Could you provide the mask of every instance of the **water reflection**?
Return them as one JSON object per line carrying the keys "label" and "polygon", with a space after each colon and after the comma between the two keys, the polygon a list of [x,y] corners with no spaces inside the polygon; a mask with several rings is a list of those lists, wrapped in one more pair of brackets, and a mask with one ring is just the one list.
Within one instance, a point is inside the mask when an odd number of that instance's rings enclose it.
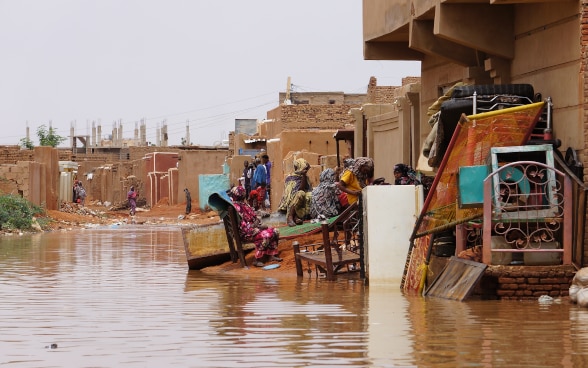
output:
{"label": "water reflection", "polygon": [[[365,342],[366,333],[364,315],[366,296],[363,284],[357,280],[340,283],[294,282],[286,286],[284,280],[270,278],[254,279],[233,279],[221,280],[219,287],[223,291],[211,287],[209,280],[197,271],[189,271],[186,281],[186,291],[190,292],[196,300],[210,300],[209,308],[217,312],[215,317],[208,316],[209,326],[214,329],[214,335],[220,338],[214,346],[208,346],[208,354],[218,355],[218,359],[227,359],[250,366],[261,365],[276,366],[278,360],[280,366],[292,367],[315,361],[323,364],[361,366],[368,365]],[[333,299],[335,293],[341,297]]]}
{"label": "water reflection", "polygon": [[[588,367],[588,311],[567,303],[544,305],[534,302],[467,301],[461,302],[402,296],[397,285],[372,285],[368,288],[359,280],[341,280],[334,282],[309,278],[283,277],[279,270],[268,271],[267,277],[212,275],[197,271],[188,271],[179,229],[172,227],[153,228],[137,226],[0,238],[0,366],[37,367],[134,367],[175,365],[185,367],[298,367],[307,366],[390,367],[447,367],[466,366],[495,367]],[[57,343],[57,349],[44,348]]]}

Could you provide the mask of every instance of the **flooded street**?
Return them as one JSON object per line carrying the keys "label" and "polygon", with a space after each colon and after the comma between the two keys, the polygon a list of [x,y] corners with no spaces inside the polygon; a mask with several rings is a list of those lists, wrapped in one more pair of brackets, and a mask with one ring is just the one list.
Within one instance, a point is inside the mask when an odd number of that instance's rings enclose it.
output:
{"label": "flooded street", "polygon": [[0,241],[0,366],[17,367],[284,367],[588,367],[588,311],[565,302],[544,305],[534,302],[467,301],[459,302],[403,296],[396,285],[372,285],[368,288],[359,280],[326,281],[280,274],[280,269],[268,271],[265,277],[215,275],[188,270],[179,228],[153,228],[139,226],[2,237]]}

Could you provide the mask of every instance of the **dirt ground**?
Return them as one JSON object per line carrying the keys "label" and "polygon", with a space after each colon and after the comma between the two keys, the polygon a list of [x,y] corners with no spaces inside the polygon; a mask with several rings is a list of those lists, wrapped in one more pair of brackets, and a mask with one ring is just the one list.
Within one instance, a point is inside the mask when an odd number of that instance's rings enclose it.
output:
{"label": "dirt ground", "polygon": [[[53,210],[47,211],[47,217],[41,220],[46,224],[45,229],[49,231],[64,231],[85,228],[100,225],[107,225],[115,223],[130,223],[131,219],[127,210],[110,210],[95,203],[86,203],[85,208],[75,204],[67,204],[60,210]],[[138,208],[134,220],[136,225],[165,224],[187,226],[213,224],[221,221],[216,211],[208,211],[204,212],[197,208],[192,207],[192,213],[185,215],[185,204],[169,205],[166,199],[162,199],[159,203],[149,209]],[[267,271],[262,268],[251,266],[254,258],[253,252],[248,254],[245,258],[250,268],[243,268],[239,262],[235,263],[228,262],[221,265],[207,268],[201,271],[208,273],[223,273],[249,275],[265,275],[275,277],[296,277],[294,257],[292,246],[292,240],[284,240],[279,242],[279,257],[283,259],[282,262],[271,262],[265,264],[279,263],[281,267]],[[320,241],[320,235],[312,235],[296,239],[301,244],[309,244]]]}

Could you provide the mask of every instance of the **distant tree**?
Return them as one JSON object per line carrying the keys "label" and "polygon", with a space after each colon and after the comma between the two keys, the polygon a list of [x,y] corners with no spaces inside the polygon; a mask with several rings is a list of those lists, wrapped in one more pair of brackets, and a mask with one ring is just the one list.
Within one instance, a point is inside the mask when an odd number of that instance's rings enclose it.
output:
{"label": "distant tree", "polygon": [[194,144],[192,143],[188,143],[185,137],[182,137],[181,140],[181,145],[184,146],[189,146]]}
{"label": "distant tree", "polygon": [[68,138],[57,135],[53,127],[48,128],[44,125],[42,125],[37,128],[37,134],[39,141],[40,146],[47,146],[56,147]]}
{"label": "distant tree", "polygon": [[34,147],[34,145],[32,141],[28,138],[22,138],[19,143],[20,147],[21,147],[24,149],[32,150]]}

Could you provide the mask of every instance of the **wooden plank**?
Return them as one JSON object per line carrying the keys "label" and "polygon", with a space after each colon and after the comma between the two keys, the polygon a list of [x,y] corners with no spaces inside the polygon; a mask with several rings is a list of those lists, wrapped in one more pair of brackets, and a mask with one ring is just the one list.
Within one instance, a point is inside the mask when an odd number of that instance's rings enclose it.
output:
{"label": "wooden plank", "polygon": [[[243,246],[243,243],[240,237],[240,225],[239,216],[234,206],[230,206],[228,209],[229,222],[224,224],[225,226],[230,225],[230,231],[232,234],[232,241],[228,236],[229,247],[233,241],[236,249],[232,248],[231,251],[236,252],[240,261],[242,266],[246,268],[247,264],[245,258]],[[233,254],[233,252],[231,257],[234,263],[235,261]],[[227,228],[227,234],[229,231]]]}
{"label": "wooden plank", "polygon": [[[314,251],[312,252],[306,252],[298,253],[297,256],[301,259],[305,260],[312,263],[318,263],[326,266],[326,259],[324,251]],[[359,262],[359,254],[348,251],[342,251],[340,259],[337,257],[331,261],[333,265],[340,265],[344,264],[349,263]]]}
{"label": "wooden plank", "polygon": [[423,295],[430,296],[453,300],[462,301],[469,296],[476,285],[482,276],[488,265],[480,263],[458,258],[453,256],[439,275],[427,289]]}

